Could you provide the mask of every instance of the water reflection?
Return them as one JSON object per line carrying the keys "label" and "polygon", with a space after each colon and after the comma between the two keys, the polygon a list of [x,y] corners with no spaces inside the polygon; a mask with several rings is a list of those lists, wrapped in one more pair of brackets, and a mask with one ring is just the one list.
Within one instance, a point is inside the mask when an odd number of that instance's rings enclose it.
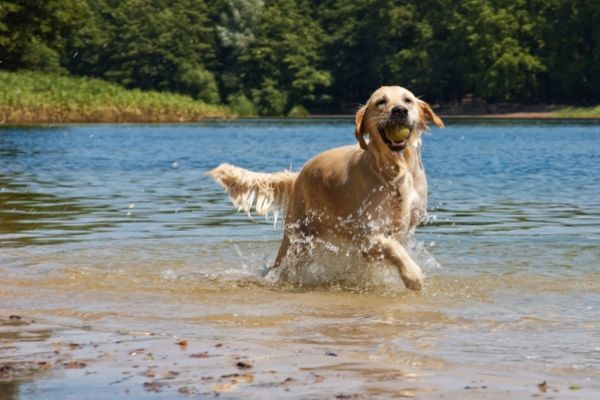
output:
{"label": "water reflection", "polygon": [[[298,169],[310,156],[328,148],[353,142],[351,121],[264,121],[194,125],[129,126],[123,125],[58,126],[53,128],[0,129],[0,161],[3,166],[0,182],[0,239],[4,245],[24,245],[89,240],[117,240],[176,237],[204,242],[231,239],[278,240],[281,232],[234,212],[219,187],[203,176],[203,172],[225,160],[256,170]],[[509,124],[499,122],[492,124],[463,124],[436,131],[424,138],[424,160],[430,183],[430,224],[418,232],[428,235],[470,236],[527,235],[551,235],[561,233],[600,237],[600,208],[592,188],[600,185],[595,156],[597,124]]]}
{"label": "water reflection", "polygon": [[116,226],[109,220],[95,220],[89,217],[100,210],[110,210],[109,206],[83,204],[79,198],[73,197],[60,197],[55,194],[35,192],[29,189],[27,185],[16,182],[5,176],[0,176],[0,234],[2,238],[0,245],[8,247],[36,244],[57,244],[64,241],[75,241],[77,236],[104,230]]}

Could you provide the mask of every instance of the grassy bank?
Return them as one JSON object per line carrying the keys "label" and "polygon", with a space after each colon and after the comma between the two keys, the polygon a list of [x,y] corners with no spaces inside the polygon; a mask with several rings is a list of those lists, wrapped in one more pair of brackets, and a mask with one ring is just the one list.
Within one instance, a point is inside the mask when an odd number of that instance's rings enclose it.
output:
{"label": "grassy bank", "polygon": [[231,116],[231,112],[225,107],[205,104],[183,95],[135,90],[127,90],[120,86],[96,79],[54,75],[35,72],[12,72],[0,71],[0,123],[9,124],[80,122],[184,122],[197,121],[207,118],[226,118]]}
{"label": "grassy bank", "polygon": [[600,105],[593,107],[568,107],[562,108],[554,112],[555,115],[561,118],[565,118],[600,119]]}

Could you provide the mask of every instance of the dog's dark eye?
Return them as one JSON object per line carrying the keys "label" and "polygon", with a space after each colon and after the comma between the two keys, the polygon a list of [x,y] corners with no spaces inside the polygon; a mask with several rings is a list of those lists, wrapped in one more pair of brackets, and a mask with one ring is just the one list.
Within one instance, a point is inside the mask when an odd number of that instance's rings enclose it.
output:
{"label": "dog's dark eye", "polygon": [[383,98],[381,99],[376,102],[376,106],[378,107],[382,107],[383,106],[387,103],[387,99],[385,98]]}
{"label": "dog's dark eye", "polygon": [[410,104],[414,101],[410,98],[406,98],[404,99],[405,103]]}

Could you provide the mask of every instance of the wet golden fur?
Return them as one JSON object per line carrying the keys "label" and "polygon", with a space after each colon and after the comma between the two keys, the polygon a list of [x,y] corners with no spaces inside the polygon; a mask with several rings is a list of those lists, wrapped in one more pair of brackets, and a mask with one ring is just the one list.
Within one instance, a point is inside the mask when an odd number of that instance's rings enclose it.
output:
{"label": "wet golden fur", "polygon": [[[283,239],[273,268],[278,267],[287,261],[301,264],[308,240],[295,240],[299,238],[337,240],[353,243],[367,259],[382,259],[396,266],[405,286],[416,291],[422,287],[423,277],[421,269],[412,259],[404,247],[411,232],[421,221],[426,212],[427,196],[427,182],[421,159],[421,134],[427,130],[427,123],[431,122],[442,128],[443,124],[427,103],[416,98],[409,90],[396,86],[384,86],[375,91],[364,106],[355,115],[355,134],[359,145],[340,147],[323,152],[309,160],[299,173],[281,172],[274,174],[255,173],[225,163],[209,172],[228,192],[234,204],[248,212],[254,206],[260,215],[286,208]],[[410,136],[404,141],[391,141],[389,131],[399,126],[410,128]]]}

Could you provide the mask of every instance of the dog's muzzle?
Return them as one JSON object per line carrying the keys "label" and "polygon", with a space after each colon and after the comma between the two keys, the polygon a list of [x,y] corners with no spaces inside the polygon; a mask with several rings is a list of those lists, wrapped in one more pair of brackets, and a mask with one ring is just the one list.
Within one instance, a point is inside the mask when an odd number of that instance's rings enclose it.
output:
{"label": "dog's muzzle", "polygon": [[392,151],[399,152],[405,149],[408,143],[408,140],[412,132],[413,128],[408,120],[408,111],[405,107],[399,106],[395,106],[390,111],[389,117],[379,127],[380,136]]}

